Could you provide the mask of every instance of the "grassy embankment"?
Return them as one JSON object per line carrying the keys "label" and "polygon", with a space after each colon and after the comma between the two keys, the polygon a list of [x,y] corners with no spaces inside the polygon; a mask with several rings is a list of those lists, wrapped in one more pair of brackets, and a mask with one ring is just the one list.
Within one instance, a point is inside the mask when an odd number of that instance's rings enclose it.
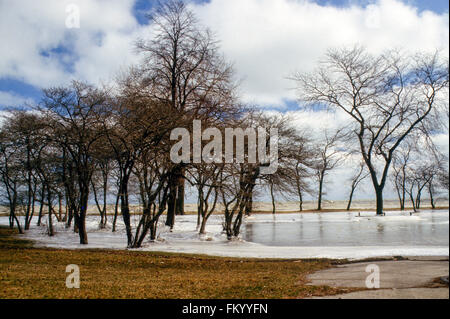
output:
{"label": "grassy embankment", "polygon": [[[65,250],[34,248],[32,242],[17,238],[15,230],[0,227],[0,298],[148,298],[152,299],[191,298],[207,299],[212,298],[237,298],[241,299],[254,298],[300,298],[316,295],[329,295],[351,291],[347,289],[311,286],[306,285],[306,274],[333,266],[333,260],[300,260],[296,261],[226,258],[150,252],[94,250]],[[80,268],[81,289],[67,289],[65,283],[67,274],[65,271],[68,264],[77,264]]]}

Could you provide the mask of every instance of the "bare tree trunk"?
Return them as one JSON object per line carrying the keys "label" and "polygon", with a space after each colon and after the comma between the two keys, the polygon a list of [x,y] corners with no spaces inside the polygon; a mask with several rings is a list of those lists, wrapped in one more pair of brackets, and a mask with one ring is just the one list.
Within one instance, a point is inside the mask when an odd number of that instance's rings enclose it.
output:
{"label": "bare tree trunk", "polygon": [[50,236],[54,236],[53,222],[52,217],[52,207],[51,192],[49,187],[47,187],[47,195],[48,213],[48,235]]}
{"label": "bare tree trunk", "polygon": [[416,197],[416,209],[420,209],[421,203],[421,190],[419,190]]}
{"label": "bare tree trunk", "polygon": [[253,210],[253,190],[252,190],[249,196],[249,199],[246,206],[245,210],[245,214],[246,216],[250,216]]}
{"label": "bare tree trunk", "polygon": [[230,212],[228,205],[227,207],[226,205],[224,214],[225,214],[224,230],[226,233],[228,241],[229,240],[231,240],[233,235],[232,228],[232,224],[233,214],[231,210]]}
{"label": "bare tree trunk", "polygon": [[412,189],[410,193],[409,192],[411,203],[412,201],[412,205],[414,212],[417,212],[416,204],[414,199]]}
{"label": "bare tree trunk", "polygon": [[156,239],[156,229],[157,221],[151,221],[150,224],[150,241],[154,242]]}
{"label": "bare tree trunk", "polygon": [[239,210],[234,223],[233,226],[233,235],[234,237],[238,237],[240,233],[240,229],[242,222],[243,209],[239,209]]}
{"label": "bare tree trunk", "polygon": [[127,177],[125,178],[124,178],[121,184],[120,196],[121,198],[121,212],[125,226],[126,229],[128,246],[131,247],[133,241],[133,237],[131,229],[130,219],[130,215],[128,199],[128,177]]}
{"label": "bare tree trunk", "polygon": [[303,210],[303,195],[301,190],[299,186],[298,188],[299,204],[299,209],[301,213]]}
{"label": "bare tree trunk", "polygon": [[28,218],[26,218],[25,223],[25,230],[29,230],[30,225],[35,212],[36,193],[37,187],[36,182],[34,185],[32,197],[31,202],[31,212]]}
{"label": "bare tree trunk", "polygon": [[382,215],[384,214],[384,210],[383,203],[384,205],[383,198],[383,188],[378,186],[376,188],[375,186],[376,196],[376,211],[377,215]]}
{"label": "bare tree trunk", "polygon": [[237,213],[237,215],[235,221],[233,225],[233,235],[234,237],[238,237],[240,233],[240,229],[242,224],[242,219],[244,211],[244,206],[241,204]]}
{"label": "bare tree trunk", "polygon": [[13,199],[11,204],[10,207],[10,228],[13,229],[14,225],[14,221],[16,222],[19,233],[22,234],[24,233],[16,214],[17,202],[17,192],[15,189],[11,192],[13,192],[13,196],[12,194]]}
{"label": "bare tree trunk", "polygon": [[352,185],[351,193],[350,194],[348,204],[346,210],[349,211],[350,211],[353,197],[355,189],[354,185]]}
{"label": "bare tree trunk", "polygon": [[196,229],[198,230],[200,228],[201,222],[202,202],[201,195],[198,196],[197,211],[197,224]]}
{"label": "bare tree trunk", "polygon": [[270,190],[272,205],[272,214],[276,214],[276,207],[274,194],[273,183],[271,183],[270,186]]}
{"label": "bare tree trunk", "polygon": [[317,209],[319,212],[322,208],[322,197],[323,189],[324,173],[322,172],[320,173],[319,182],[319,187],[318,204]]}
{"label": "bare tree trunk", "polygon": [[68,215],[67,219],[66,226],[67,229],[71,227],[72,222],[74,214],[72,207],[71,208],[69,204],[68,211]]}
{"label": "bare tree trunk", "polygon": [[120,191],[119,191],[116,197],[114,213],[113,223],[112,226],[112,232],[115,232],[116,230],[116,225],[118,213],[119,204],[120,196]]}
{"label": "bare tree trunk", "polygon": [[79,214],[75,214],[75,220],[77,227],[81,245],[86,245],[88,244],[88,240],[86,228],[86,219],[88,206],[89,192],[89,182],[87,182],[82,186],[84,187],[80,187],[80,209]]}
{"label": "bare tree trunk", "polygon": [[430,197],[430,202],[432,209],[435,209],[436,208],[434,199],[432,187],[430,186],[429,185],[428,189]]}
{"label": "bare tree trunk", "polygon": [[204,215],[206,216],[203,216],[200,228],[199,234],[205,234],[205,231],[207,219],[206,214]]}
{"label": "bare tree trunk", "polygon": [[58,196],[58,220],[60,223],[63,219],[62,218],[62,194],[59,193]]}
{"label": "bare tree trunk", "polygon": [[33,202],[33,190],[32,188],[31,177],[29,173],[28,182],[28,188],[27,201],[27,205],[25,217],[25,223],[24,227],[26,231],[27,230],[29,229],[29,224],[30,218]]}
{"label": "bare tree trunk", "polygon": [[172,186],[169,194],[168,203],[167,213],[166,226],[169,226],[171,230],[173,229],[175,222],[176,196],[176,187]]}
{"label": "bare tree trunk", "polygon": [[24,234],[24,231],[23,231],[19,221],[16,215],[14,215],[14,218],[16,222],[19,234]]}
{"label": "bare tree trunk", "polygon": [[105,228],[107,224],[107,186],[108,188],[107,181],[107,176],[104,184],[103,203],[103,207],[101,221],[101,228]]}
{"label": "bare tree trunk", "polygon": [[103,194],[102,203],[100,204],[96,187],[95,182],[91,181],[93,193],[94,193],[94,200],[101,218],[99,228],[103,230],[106,226],[106,205],[107,185],[107,177],[103,176]]}
{"label": "bare tree trunk", "polygon": [[184,215],[184,207],[185,187],[185,179],[182,177],[180,177],[178,181],[177,193],[176,204],[176,215]]}
{"label": "bare tree trunk", "polygon": [[39,214],[37,224],[37,226],[41,226],[41,221],[43,213],[44,202],[45,198],[45,187],[46,186],[42,185],[41,196],[40,203]]}
{"label": "bare tree trunk", "polygon": [[66,223],[67,223],[68,215],[68,210],[69,212],[68,206],[67,199],[64,206],[64,213],[63,222]]}
{"label": "bare tree trunk", "polygon": [[403,191],[403,197],[400,188],[398,185],[395,185],[399,202],[399,206],[401,211],[404,211],[405,207],[405,199],[404,188]]}
{"label": "bare tree trunk", "polygon": [[405,181],[403,181],[402,189],[402,193],[401,210],[404,211],[405,209],[406,193],[406,188]]}

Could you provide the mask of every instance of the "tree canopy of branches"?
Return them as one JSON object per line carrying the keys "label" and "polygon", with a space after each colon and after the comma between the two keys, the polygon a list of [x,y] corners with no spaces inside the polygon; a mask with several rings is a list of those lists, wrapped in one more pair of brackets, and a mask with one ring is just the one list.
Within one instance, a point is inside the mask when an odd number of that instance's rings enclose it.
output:
{"label": "tree canopy of branches", "polygon": [[80,239],[80,244],[88,244],[85,221],[87,212],[92,176],[95,169],[94,152],[103,135],[100,118],[104,116],[107,99],[105,92],[90,85],[74,81],[70,87],[57,87],[44,90],[44,99],[37,109],[43,114],[47,127],[45,137],[48,142],[52,144],[58,157],[64,158],[62,168],[67,175],[63,180],[66,190],[69,210],[75,221]]}
{"label": "tree canopy of branches", "polygon": [[[184,1],[177,0],[169,0],[158,4],[155,9],[149,16],[155,31],[152,41],[141,39],[136,42],[136,49],[145,57],[140,69],[150,97],[167,105],[167,111],[177,114],[186,121],[181,127],[190,128],[193,120],[220,119],[225,119],[233,116],[237,111],[234,92],[235,86],[233,80],[234,70],[219,53],[219,47],[211,31],[201,26],[195,16],[189,9]],[[179,178],[172,178],[174,184],[169,187],[169,217],[166,223],[169,227],[173,227],[176,212],[183,213],[184,181],[183,167],[180,165],[174,169],[174,173]]]}

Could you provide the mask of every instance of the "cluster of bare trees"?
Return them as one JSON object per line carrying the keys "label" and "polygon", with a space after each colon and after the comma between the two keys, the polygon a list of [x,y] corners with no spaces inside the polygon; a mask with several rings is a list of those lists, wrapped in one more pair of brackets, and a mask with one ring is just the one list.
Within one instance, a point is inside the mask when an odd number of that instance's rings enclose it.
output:
{"label": "cluster of bare trees", "polygon": [[[211,154],[211,159],[198,163],[191,159],[199,154],[191,154],[189,159],[178,163],[171,160],[170,155],[174,142],[171,138],[171,132],[182,127],[192,134],[194,120],[200,121],[203,127],[213,127],[221,134],[232,128],[246,132],[254,127],[263,127],[268,133],[257,138],[249,133],[242,141],[237,140],[233,147],[237,150],[239,141],[248,149],[256,144],[272,146],[270,130],[276,128],[280,135],[279,158],[281,176],[274,179],[284,180],[290,159],[302,160],[291,141],[300,136],[287,120],[269,116],[241,106],[237,101],[232,68],[219,53],[217,44],[209,30],[202,28],[182,1],[169,1],[160,5],[151,18],[155,27],[155,34],[151,41],[138,40],[136,46],[143,56],[143,64],[133,67],[119,76],[116,85],[106,88],[99,88],[85,83],[74,81],[71,85],[46,89],[42,101],[31,110],[15,111],[6,116],[0,132],[1,180],[7,205],[10,209],[10,223],[23,231],[18,216],[25,215],[25,231],[29,226],[38,205],[38,225],[46,214],[48,234],[54,235],[53,221],[55,217],[79,234],[80,244],[88,244],[86,221],[88,207],[94,202],[100,216],[99,228],[107,227],[110,197],[115,197],[111,231],[115,231],[119,213],[125,226],[128,247],[140,247],[148,234],[155,241],[159,218],[165,213],[167,226],[173,228],[176,215],[184,212],[184,190],[186,181],[196,188],[198,195],[199,232],[204,234],[207,221],[219,203],[225,208],[224,231],[230,239],[239,234],[244,214],[250,213],[254,190],[258,180],[269,179],[260,168],[269,164],[265,156],[251,162],[247,156],[241,161],[228,162],[220,152],[220,156]],[[211,153],[207,139],[203,139],[203,155]],[[131,213],[131,206],[139,207],[138,212]]]}
{"label": "cluster of bare trees", "polygon": [[364,48],[356,47],[351,49],[330,50],[318,68],[311,74],[298,73],[293,78],[298,83],[300,99],[307,103],[325,105],[333,110],[343,112],[348,115],[349,123],[344,129],[353,137],[353,144],[359,145],[359,152],[370,175],[377,201],[377,214],[383,214],[383,191],[388,181],[392,165],[401,148],[412,135],[428,138],[445,127],[441,117],[446,114],[448,123],[448,93],[449,81],[448,60],[444,61],[443,57],[437,52],[431,55],[426,54],[408,55],[392,50],[378,56],[371,55]]}
{"label": "cluster of bare trees", "polygon": [[429,198],[431,207],[436,209],[436,204],[435,199],[441,190],[448,190],[448,175],[447,173],[448,161],[447,157],[443,155],[426,139],[422,139],[417,136],[411,136],[401,147],[393,160],[391,179],[397,193],[401,210],[405,210],[405,202],[409,199],[415,212],[422,207],[422,196],[425,192]]}
{"label": "cluster of bare trees", "polygon": [[[209,217],[216,211],[224,211],[223,229],[229,240],[239,235],[244,216],[252,213],[254,197],[264,188],[271,194],[273,213],[276,212],[276,194],[298,197],[300,212],[306,194],[317,196],[320,211],[327,175],[355,153],[351,144],[358,144],[361,161],[352,180],[348,210],[357,186],[367,177],[371,176],[377,199],[377,213],[383,213],[383,191],[389,176],[389,169],[393,167],[392,179],[403,207],[408,194],[416,208],[420,207],[421,194],[427,188],[433,205],[436,189],[449,183],[444,160],[432,146],[425,152],[414,139],[430,141],[432,129],[437,130],[437,114],[447,105],[441,95],[448,92],[448,70],[438,56],[404,57],[394,53],[373,57],[360,48],[330,52],[320,69],[313,74],[299,74],[294,78],[299,83],[302,100],[312,103],[321,103],[345,111],[353,122],[335,132],[326,131],[318,141],[297,127],[286,116],[272,115],[241,105],[237,99],[233,68],[220,53],[218,45],[211,32],[201,26],[183,2],[174,0],[162,3],[151,17],[155,32],[152,40],[138,39],[136,47],[143,57],[143,62],[120,75],[114,85],[106,88],[75,81],[71,85],[46,89],[42,101],[31,110],[12,111],[6,116],[0,129],[0,177],[2,195],[9,212],[11,228],[16,224],[20,232],[29,229],[33,216],[37,215],[37,225],[46,217],[48,234],[54,235],[54,217],[79,234],[80,244],[87,244],[86,218],[89,206],[96,207],[100,216],[99,227],[104,228],[110,223],[114,232],[119,215],[125,226],[128,247],[140,247],[147,236],[155,241],[161,216],[165,215],[165,225],[173,229],[177,215],[183,214],[186,183],[196,190],[198,206],[198,232],[203,235]],[[193,152],[181,161],[173,161],[170,156],[174,143],[172,131],[182,128],[191,135],[190,143],[194,142],[194,121],[200,121],[202,127],[210,127],[200,139],[203,162],[193,160],[200,155]],[[222,141],[217,145],[217,136],[225,136],[229,129],[244,131],[245,138],[232,137],[232,151],[237,155],[238,143],[243,144],[246,151],[240,160],[229,161],[223,151],[228,145]],[[270,165],[267,154],[253,158],[251,154],[255,147],[277,148],[277,172],[265,173],[264,168]],[[253,135],[255,127],[264,128],[265,134]],[[275,128],[278,134],[274,144],[270,134]],[[423,159],[418,162],[412,153],[420,153]],[[24,216],[23,224],[17,216]]]}

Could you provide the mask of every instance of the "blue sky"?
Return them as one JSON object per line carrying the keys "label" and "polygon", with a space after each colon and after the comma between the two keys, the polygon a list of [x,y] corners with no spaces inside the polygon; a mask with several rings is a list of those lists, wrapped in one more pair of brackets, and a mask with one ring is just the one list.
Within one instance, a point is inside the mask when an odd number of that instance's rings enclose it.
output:
{"label": "blue sky", "polygon": [[[429,10],[433,11],[437,13],[441,13],[449,10],[449,2],[445,0],[407,0],[403,2],[405,2],[414,6],[418,8],[420,11]],[[316,2],[322,5],[330,5],[344,7],[354,4],[366,5],[374,2],[375,1],[367,0],[316,0]]]}
{"label": "blue sky", "polygon": [[[0,68],[0,92],[8,93],[10,97],[16,96],[26,99],[31,99],[37,102],[40,97],[40,92],[41,88],[35,83],[31,83],[19,75],[12,76],[11,74],[5,74]],[[50,61],[59,64],[62,71],[70,75],[75,73],[74,66],[78,61],[79,55],[83,55],[83,51],[74,54],[70,45],[66,45],[71,41],[64,41],[64,43],[59,44],[55,47],[45,48],[40,50],[40,55]],[[417,8],[421,12],[428,10],[441,14],[448,11],[448,1],[442,0],[424,1],[426,0],[407,0],[405,2]],[[149,0],[136,0],[133,6],[132,13],[134,17],[140,25],[147,25],[148,21],[144,14],[155,4],[155,1]],[[375,2],[366,0],[361,1],[347,0],[316,0],[316,2],[322,6],[331,7],[346,8],[353,5],[364,7]],[[287,110],[295,109],[296,105],[292,97],[281,97],[284,105]],[[0,99],[0,107],[6,107],[8,102],[10,103],[11,98],[5,100]],[[195,0],[196,3],[208,4],[210,0]],[[11,29],[17,26],[10,25]],[[17,20],[17,25],[21,22]]]}

